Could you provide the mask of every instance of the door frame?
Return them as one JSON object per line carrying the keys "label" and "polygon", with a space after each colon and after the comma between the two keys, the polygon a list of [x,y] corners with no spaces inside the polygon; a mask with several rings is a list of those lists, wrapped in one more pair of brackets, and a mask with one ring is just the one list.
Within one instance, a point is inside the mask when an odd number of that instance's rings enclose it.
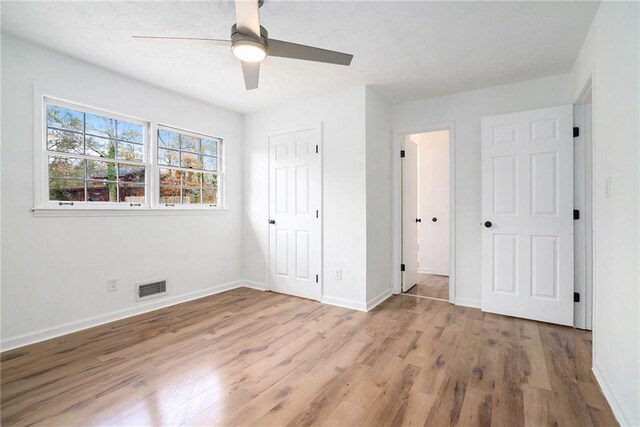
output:
{"label": "door frame", "polygon": [[323,255],[323,198],[323,136],[322,121],[304,126],[299,126],[270,131],[266,135],[267,157],[267,197],[266,216],[264,220],[267,238],[267,249],[265,254],[266,274],[266,291],[272,291],[271,280],[271,236],[269,220],[271,204],[270,194],[271,182],[271,178],[270,169],[271,165],[270,156],[271,143],[270,139],[275,136],[304,131],[317,131],[318,149],[319,175],[319,233],[319,270],[318,275],[319,293],[317,301],[322,302],[324,294],[323,278],[324,274]]}
{"label": "door frame", "polygon": [[456,250],[455,237],[456,233],[455,212],[455,121],[448,122],[430,123],[408,127],[402,127],[394,128],[391,147],[392,169],[392,240],[393,244],[392,253],[392,292],[397,295],[401,293],[402,275],[400,268],[402,261],[402,168],[400,153],[403,137],[410,135],[445,130],[449,130],[449,234],[450,238],[449,257],[449,302],[455,304]]}
{"label": "door frame", "polygon": [[[580,160],[584,173],[582,177],[584,190],[584,212],[579,216],[585,221],[583,235],[585,249],[581,267],[584,271],[585,286],[584,305],[584,317],[579,323],[574,320],[574,326],[593,331],[594,317],[593,305],[594,293],[594,260],[595,254],[594,211],[594,203],[596,195],[595,174],[595,151],[593,86],[590,74],[574,103],[574,111],[576,106],[583,106],[578,115],[574,113],[574,124],[580,128],[580,139],[585,137],[584,129],[588,126],[590,127],[590,147],[585,146],[584,158]],[[590,109],[590,117],[587,122],[584,106],[586,100],[589,95],[591,96]],[[574,160],[574,169],[578,162]],[[578,258],[573,261],[578,265]]]}

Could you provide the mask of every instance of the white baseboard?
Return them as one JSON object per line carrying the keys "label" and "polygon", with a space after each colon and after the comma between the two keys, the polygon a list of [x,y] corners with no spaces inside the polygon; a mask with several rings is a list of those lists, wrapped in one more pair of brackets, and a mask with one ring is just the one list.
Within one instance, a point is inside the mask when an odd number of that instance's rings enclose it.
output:
{"label": "white baseboard", "polygon": [[392,293],[391,289],[387,289],[375,297],[366,302],[366,311],[370,311],[378,305],[385,301],[387,299],[392,295]]}
{"label": "white baseboard", "polygon": [[321,301],[322,303],[340,307],[362,311],[367,312],[367,305],[365,302],[350,300],[339,298],[323,296]]}
{"label": "white baseboard", "polygon": [[419,269],[418,268],[417,273],[422,274],[431,274],[431,271],[429,270],[423,270]]}
{"label": "white baseboard", "polygon": [[266,283],[253,281],[245,280],[242,283],[244,287],[248,287],[249,288],[258,290],[265,291],[267,290],[267,286]]}
{"label": "white baseboard", "polygon": [[626,415],[619,402],[620,402],[615,393],[606,380],[601,370],[594,360],[592,370],[597,382],[605,398],[609,404],[616,419],[621,426],[631,426],[633,425],[630,420]]}
{"label": "white baseboard", "polygon": [[476,308],[481,308],[481,305],[480,300],[465,298],[456,297],[455,300],[455,305],[457,305]]}
{"label": "white baseboard", "polygon": [[257,282],[239,280],[179,295],[162,298],[150,302],[88,318],[55,326],[16,336],[4,338],[0,341],[0,351],[5,351],[32,344],[118,320],[137,315],[215,294],[241,287],[246,287],[263,290],[267,287]]}

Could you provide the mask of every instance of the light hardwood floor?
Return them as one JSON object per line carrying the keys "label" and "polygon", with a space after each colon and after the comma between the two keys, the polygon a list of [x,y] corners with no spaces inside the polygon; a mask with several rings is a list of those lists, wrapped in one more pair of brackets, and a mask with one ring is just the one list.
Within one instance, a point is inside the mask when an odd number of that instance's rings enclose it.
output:
{"label": "light hardwood floor", "polygon": [[405,294],[447,300],[449,299],[449,280],[448,276],[444,276],[418,273],[418,280],[417,284],[407,291]]}
{"label": "light hardwood floor", "polygon": [[242,288],[101,326],[2,354],[2,425],[248,425],[425,425],[568,426],[615,425],[614,419],[590,371],[591,334],[584,331],[484,313],[476,309],[454,306],[442,301],[394,296],[367,314],[302,299]]}

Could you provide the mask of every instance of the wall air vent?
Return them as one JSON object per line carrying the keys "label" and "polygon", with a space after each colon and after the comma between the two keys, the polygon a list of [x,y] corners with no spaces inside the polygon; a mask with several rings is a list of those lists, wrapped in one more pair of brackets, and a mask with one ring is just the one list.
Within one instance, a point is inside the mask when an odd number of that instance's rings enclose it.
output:
{"label": "wall air vent", "polygon": [[167,294],[167,284],[166,280],[158,280],[154,281],[136,284],[136,300],[139,301],[157,297],[162,296]]}

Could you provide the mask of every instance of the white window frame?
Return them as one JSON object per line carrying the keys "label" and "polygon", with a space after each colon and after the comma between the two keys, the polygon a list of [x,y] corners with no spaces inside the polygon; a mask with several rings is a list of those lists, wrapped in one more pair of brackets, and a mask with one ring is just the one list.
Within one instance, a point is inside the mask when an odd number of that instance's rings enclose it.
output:
{"label": "white window frame", "polygon": [[[83,216],[126,215],[163,215],[177,212],[197,214],[204,213],[224,213],[228,210],[225,205],[224,181],[225,161],[224,138],[186,130],[176,126],[160,125],[157,122],[123,114],[46,94],[34,87],[34,102],[33,115],[34,135],[33,139],[34,155],[34,201],[33,208],[34,216],[63,216],[72,215]],[[166,167],[158,165],[157,134],[159,128],[175,131],[200,138],[218,139],[217,165],[218,185],[217,205],[199,204],[177,204],[172,207],[159,203],[159,169]],[[143,162],[114,159],[106,159],[93,156],[47,151],[47,138],[46,109],[49,104],[141,125],[143,126]],[[80,159],[107,161],[145,166],[145,203],[135,204],[123,202],[93,202],[85,201],[69,203],[49,200],[49,176],[48,155],[58,155]],[[188,168],[178,168],[183,170],[194,171]]]}
{"label": "white window frame", "polygon": [[[207,210],[214,209],[224,209],[224,202],[224,138],[221,137],[188,130],[175,126],[157,123],[154,127],[153,136],[153,148],[154,158],[150,160],[154,163],[155,167],[153,179],[155,183],[155,187],[153,195],[155,204],[159,209],[176,210],[184,210],[203,209]],[[217,162],[217,171],[210,171],[199,169],[162,165],[158,163],[158,130],[163,130],[203,139],[217,140],[218,144],[216,160]],[[201,204],[164,204],[159,202],[159,193],[160,189],[159,178],[159,173],[160,169],[168,169],[179,170],[183,172],[198,172],[217,175],[217,205]]]}

